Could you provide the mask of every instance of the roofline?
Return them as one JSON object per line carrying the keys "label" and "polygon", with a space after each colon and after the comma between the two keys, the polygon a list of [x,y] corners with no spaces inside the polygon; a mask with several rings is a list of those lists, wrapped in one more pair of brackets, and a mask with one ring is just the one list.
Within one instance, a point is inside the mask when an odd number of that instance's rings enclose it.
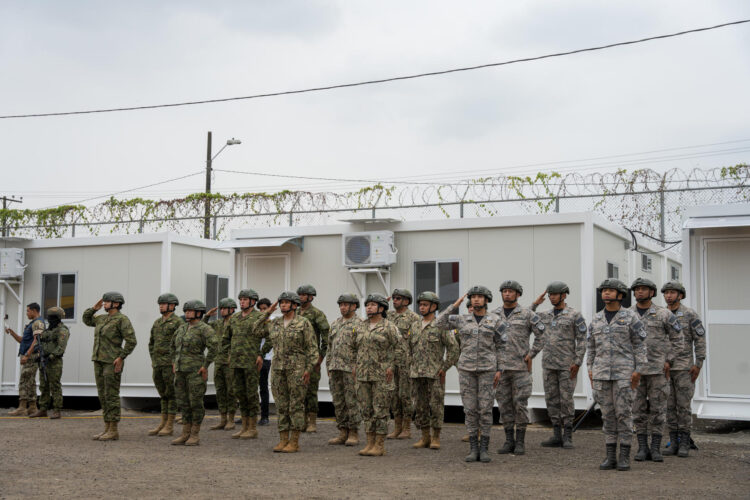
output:
{"label": "roofline", "polygon": [[685,210],[683,218],[683,224],[686,219],[691,218],[726,216],[750,215],[750,203],[736,203],[738,204],[715,205],[708,205],[689,208]]}
{"label": "roofline", "polygon": [[208,240],[194,237],[184,236],[171,232],[160,232],[158,233],[81,237],[69,238],[35,239],[19,242],[19,247],[28,249],[41,248],[54,248],[115,245],[154,243],[163,243],[168,242],[203,248],[224,251],[229,251],[222,249],[216,249],[216,240]]}

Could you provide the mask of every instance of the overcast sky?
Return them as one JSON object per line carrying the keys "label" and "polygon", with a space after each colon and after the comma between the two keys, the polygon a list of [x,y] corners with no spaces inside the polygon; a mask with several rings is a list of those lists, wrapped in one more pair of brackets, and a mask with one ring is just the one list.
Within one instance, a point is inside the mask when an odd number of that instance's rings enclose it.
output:
{"label": "overcast sky", "polygon": [[[72,202],[200,171],[205,165],[207,130],[213,131],[215,153],[232,136],[243,142],[226,150],[215,160],[213,168],[354,179],[458,178],[531,171],[517,166],[734,141],[747,141],[679,151],[712,155],[642,165],[658,169],[724,166],[748,161],[750,146],[750,23],[722,29],[609,50],[429,78],[300,95],[177,108],[77,116],[0,120],[1,171],[0,194],[24,195],[24,207],[34,208]],[[287,0],[229,2],[179,1],[4,1],[0,5],[0,115],[48,112],[145,105],[256,94],[373,79],[489,63],[640,38],[750,18],[748,0],[702,2],[569,0],[564,2],[353,1]],[[283,188],[321,190],[358,186],[219,173],[215,174],[214,191],[275,191]],[[175,197],[204,189],[204,178],[197,176],[136,193],[150,198]],[[577,167],[568,163],[544,170]]]}

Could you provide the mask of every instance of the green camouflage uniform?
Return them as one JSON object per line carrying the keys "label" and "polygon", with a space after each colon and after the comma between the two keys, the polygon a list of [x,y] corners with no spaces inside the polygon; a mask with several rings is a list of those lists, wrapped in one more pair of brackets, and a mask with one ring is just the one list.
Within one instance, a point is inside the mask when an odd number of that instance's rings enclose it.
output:
{"label": "green camouflage uniform", "polygon": [[410,375],[410,366],[411,362],[409,344],[409,338],[410,332],[420,328],[421,317],[408,307],[401,313],[391,309],[387,313],[387,319],[397,327],[399,332],[395,355],[395,367],[393,381],[390,385],[391,394],[390,399],[390,408],[395,418],[411,417],[413,411],[412,392],[412,383]]}
{"label": "green camouflage uniform", "polygon": [[285,326],[283,317],[276,318],[268,324],[269,336],[262,349],[262,357],[273,349],[274,353],[271,368],[271,384],[272,392],[279,416],[278,421],[278,431],[303,431],[305,424],[305,411],[304,402],[307,389],[303,382],[303,376],[305,372],[311,374],[319,356],[314,330],[310,322],[303,317],[297,315]]}
{"label": "green camouflage uniform", "polygon": [[39,410],[60,410],[63,406],[63,399],[61,381],[63,366],[63,357],[69,337],[69,329],[62,323],[51,329],[47,329],[40,335],[39,340],[41,344],[42,351],[46,359],[46,377],[42,374],[40,378],[40,385],[41,395],[39,405]]}
{"label": "green camouflage uniform", "polygon": [[218,351],[214,361],[214,380],[217,403],[220,413],[234,413],[236,410],[236,399],[234,391],[232,372],[229,365],[229,356],[230,346],[224,343],[227,328],[232,317],[227,318],[221,318],[209,324],[213,329],[217,343]]}
{"label": "green camouflage uniform", "polygon": [[241,311],[232,315],[222,338],[222,349],[229,349],[229,365],[232,370],[232,375],[235,395],[239,402],[242,417],[256,417],[260,411],[259,388],[259,371],[256,365],[256,361],[260,350],[261,339],[267,336],[266,321],[268,317],[256,309],[252,309],[247,315],[243,316]]}
{"label": "green camouflage uniform", "polygon": [[378,434],[387,434],[387,428],[389,405],[389,389],[386,382],[386,371],[394,369],[395,351],[399,335],[398,328],[387,319],[383,319],[373,326],[367,321],[356,337],[353,345],[356,356],[356,377],[358,384],[358,397],[366,431]]}
{"label": "green camouflage uniform", "polygon": [[[298,308],[298,314],[307,319],[312,324],[320,357],[325,358],[328,348],[330,327],[326,317],[322,311],[311,304],[307,309]],[[308,386],[305,401],[305,413],[318,413],[318,392],[321,375],[319,370],[313,370],[310,375],[310,383]]]}
{"label": "green camouflage uniform", "polygon": [[202,321],[198,321],[195,325],[184,323],[179,327],[174,336],[171,344],[172,358],[175,374],[175,395],[182,412],[183,422],[189,424],[201,424],[205,415],[204,402],[204,397],[206,390],[206,382],[198,371],[202,367],[207,369],[216,356],[217,344],[213,329]]}
{"label": "green camouflage uniform", "polygon": [[419,324],[412,327],[408,340],[410,365],[409,374],[413,385],[416,404],[416,417],[415,422],[418,428],[422,429],[429,427],[439,430],[442,426],[444,411],[444,402],[445,386],[441,383],[438,373],[441,369],[445,373],[455,364],[459,357],[459,348],[452,331],[437,327],[435,318],[425,326],[420,318]]}
{"label": "green camouflage uniform", "polygon": [[135,349],[137,342],[135,333],[129,318],[119,311],[113,315],[105,314],[95,316],[96,310],[89,307],[83,314],[82,320],[84,324],[94,328],[94,342],[92,360],[94,364],[94,369],[98,394],[103,411],[103,418],[105,422],[120,422],[120,397],[119,393],[122,371],[115,373],[113,362],[118,357],[124,360]]}
{"label": "green camouflage uniform", "polygon": [[[28,357],[26,363],[21,365],[21,371],[19,381],[19,400],[26,400],[30,402],[35,402],[37,397],[36,382],[36,376],[38,368],[38,351],[36,347]],[[26,327],[31,329],[31,331],[38,330],[44,330],[45,326],[44,322],[41,318],[37,318],[29,323]],[[20,352],[20,348],[18,356],[24,356],[27,352]]]}
{"label": "green camouflage uniform", "polygon": [[[690,432],[692,420],[691,402],[694,392],[694,385],[689,369],[694,365],[701,368],[706,357],[705,329],[697,313],[692,309],[681,304],[674,313],[682,328],[683,338],[683,347],[676,355],[670,373],[670,391],[667,408],[667,424],[670,431],[677,431]],[[695,360],[692,355],[694,350]]]}
{"label": "green camouflage uniform", "polygon": [[348,319],[341,317],[336,319],[331,326],[326,363],[329,379],[329,383],[336,417],[337,429],[357,429],[361,421],[361,417],[357,397],[357,384],[352,373],[354,366],[354,356],[353,345],[359,330],[367,326],[355,315]]}
{"label": "green camouflage uniform", "polygon": [[155,321],[151,329],[150,338],[148,346],[152,364],[152,377],[160,397],[161,409],[161,414],[175,414],[177,410],[177,404],[174,391],[174,375],[172,371],[171,344],[176,330],[185,322],[174,313],[166,318],[162,316]]}

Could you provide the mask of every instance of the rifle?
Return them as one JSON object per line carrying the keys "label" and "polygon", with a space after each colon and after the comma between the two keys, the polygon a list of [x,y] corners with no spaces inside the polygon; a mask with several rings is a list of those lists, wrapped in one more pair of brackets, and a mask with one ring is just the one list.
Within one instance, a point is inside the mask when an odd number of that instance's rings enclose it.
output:
{"label": "rifle", "polygon": [[47,365],[47,361],[45,357],[40,337],[41,337],[41,332],[39,335],[35,335],[35,342],[38,349],[39,355],[39,359],[40,371],[44,377],[44,381],[48,381],[46,366]]}

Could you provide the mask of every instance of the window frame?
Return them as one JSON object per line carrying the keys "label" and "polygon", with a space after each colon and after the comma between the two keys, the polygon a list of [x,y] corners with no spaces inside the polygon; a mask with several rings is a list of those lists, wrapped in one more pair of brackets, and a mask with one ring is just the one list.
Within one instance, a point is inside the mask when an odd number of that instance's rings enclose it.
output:
{"label": "window frame", "polygon": [[653,269],[653,258],[647,254],[643,253],[645,254],[641,254],[641,269],[644,273],[645,272],[651,273]]}
{"label": "window frame", "polygon": [[[461,291],[463,288],[463,264],[462,259],[457,258],[443,259],[425,258],[412,260],[412,280],[414,296],[414,300],[410,306],[414,312],[419,312],[418,307],[417,300],[419,292],[417,290],[417,279],[416,266],[417,264],[434,263],[435,267],[435,287],[434,292],[438,294],[439,282],[439,264],[444,263],[458,263],[458,295],[456,299],[462,296]],[[443,310],[439,308],[436,312],[436,315]],[[441,301],[443,300],[441,296]]]}
{"label": "window frame", "polygon": [[[224,275],[205,272],[204,275],[204,301],[208,310],[213,307],[218,307],[218,303],[223,297],[219,297],[220,283],[221,278],[227,280],[227,296],[230,296],[230,291],[229,287],[230,283],[230,279],[228,275]],[[216,277],[216,304],[213,306],[209,304],[208,297],[208,281],[210,275]]]}
{"label": "window frame", "polygon": [[45,276],[52,275],[57,275],[57,288],[56,307],[60,307],[61,291],[62,286],[61,281],[63,275],[70,275],[74,276],[73,305],[74,311],[72,317],[67,317],[63,318],[62,322],[68,324],[75,324],[78,312],[78,287],[79,283],[77,271],[61,271],[59,272],[42,272],[40,277],[41,283],[40,291],[41,301],[41,316],[46,322],[45,291]]}
{"label": "window frame", "polygon": [[672,281],[679,281],[680,279],[681,270],[677,265],[671,264],[670,265],[670,276]]}
{"label": "window frame", "polygon": [[[619,279],[619,265],[613,262],[608,260],[609,261],[606,261],[607,266],[605,272],[607,279]],[[611,265],[616,275],[614,276],[610,276],[609,267]]]}

